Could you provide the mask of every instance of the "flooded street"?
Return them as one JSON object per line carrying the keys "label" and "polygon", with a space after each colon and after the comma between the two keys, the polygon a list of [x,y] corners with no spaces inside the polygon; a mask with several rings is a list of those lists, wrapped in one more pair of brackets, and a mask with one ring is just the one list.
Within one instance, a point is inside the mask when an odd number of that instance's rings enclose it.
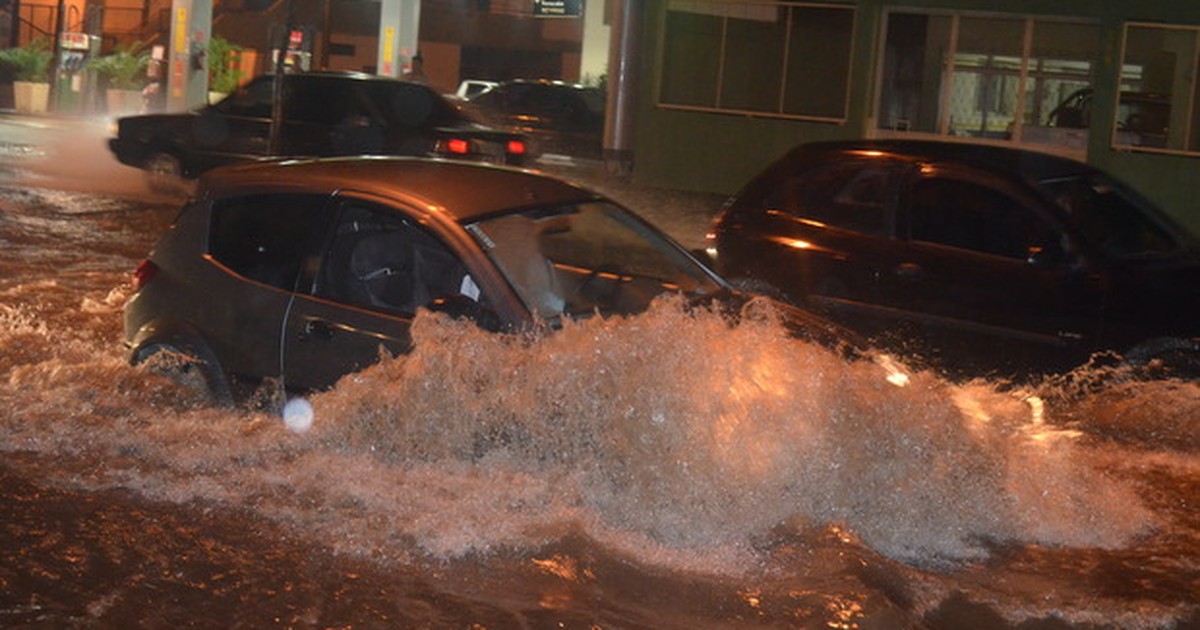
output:
{"label": "flooded street", "polygon": [[[765,317],[731,328],[718,316],[690,313],[669,299],[637,318],[579,321],[546,338],[505,338],[432,315],[417,319],[414,354],[381,363],[307,399],[314,413],[311,430],[289,431],[271,387],[242,409],[212,409],[164,378],[126,365],[120,317],[132,270],[173,218],[176,201],[148,194],[138,172],[110,163],[99,124],[38,128],[19,120],[0,124],[0,559],[0,627],[691,628],[1200,628],[1200,385],[1142,378],[1100,366],[1019,392],[995,383],[953,384],[919,373],[900,387],[875,363],[849,363],[820,347],[788,338],[782,326]],[[664,194],[628,195],[608,191],[688,244],[697,245],[712,209],[669,208]]]}

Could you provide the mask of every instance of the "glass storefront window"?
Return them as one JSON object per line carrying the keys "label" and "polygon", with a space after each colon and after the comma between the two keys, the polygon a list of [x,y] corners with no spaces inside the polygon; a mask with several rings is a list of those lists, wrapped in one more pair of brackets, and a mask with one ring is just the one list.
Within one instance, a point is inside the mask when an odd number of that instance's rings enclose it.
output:
{"label": "glass storefront window", "polygon": [[1063,19],[905,12],[897,11],[887,14],[884,57],[881,72],[878,129],[885,133],[917,133],[1056,145],[1081,150],[1087,145],[1087,121],[1059,109],[1064,103],[1090,93],[1100,31],[1095,24]]}
{"label": "glass storefront window", "polygon": [[1200,151],[1200,93],[1195,75],[1200,67],[1200,28],[1132,23],[1125,27],[1119,100],[1113,122],[1113,144],[1122,149],[1190,153]]}
{"label": "glass storefront window", "polygon": [[669,0],[665,19],[663,58],[660,71],[658,105],[664,107],[842,122],[846,119],[855,9],[841,5],[781,3],[741,4],[703,0]]}

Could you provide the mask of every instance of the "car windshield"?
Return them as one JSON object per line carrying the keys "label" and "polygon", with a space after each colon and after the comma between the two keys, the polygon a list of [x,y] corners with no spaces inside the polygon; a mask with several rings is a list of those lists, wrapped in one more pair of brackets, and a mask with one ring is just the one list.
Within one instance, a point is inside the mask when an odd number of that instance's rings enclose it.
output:
{"label": "car windshield", "polygon": [[561,316],[586,316],[598,312],[608,314],[631,314],[643,311],[658,294],[670,291],[692,294],[710,294],[722,288],[719,280],[674,243],[627,211],[609,202],[596,201],[536,208],[489,218],[465,226],[536,317],[550,321]]}
{"label": "car windshield", "polygon": [[1182,233],[1134,194],[1096,174],[1082,174],[1042,181],[1041,187],[1067,214],[1072,222],[1092,245],[1108,256],[1122,259],[1160,257],[1178,254],[1185,249]]}

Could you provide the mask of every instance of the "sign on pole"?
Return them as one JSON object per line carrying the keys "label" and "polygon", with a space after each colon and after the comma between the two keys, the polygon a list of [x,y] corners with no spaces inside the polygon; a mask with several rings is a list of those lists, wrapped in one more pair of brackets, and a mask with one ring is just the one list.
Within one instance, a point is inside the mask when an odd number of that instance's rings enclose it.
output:
{"label": "sign on pole", "polygon": [[534,0],[533,7],[533,15],[536,17],[580,17],[582,14],[583,0]]}

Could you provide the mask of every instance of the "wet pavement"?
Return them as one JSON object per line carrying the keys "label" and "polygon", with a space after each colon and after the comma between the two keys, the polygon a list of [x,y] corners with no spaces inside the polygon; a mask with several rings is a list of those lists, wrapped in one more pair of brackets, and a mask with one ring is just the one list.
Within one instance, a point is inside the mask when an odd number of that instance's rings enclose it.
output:
{"label": "wet pavement", "polygon": [[[104,118],[87,118],[16,114],[10,111],[0,111],[0,180],[18,179],[31,185],[146,198],[156,197],[146,188],[141,171],[118,163],[107,149],[110,121]],[[633,178],[610,174],[601,162],[551,156],[536,163],[534,168],[580,183],[629,207],[665,231],[689,249],[704,247],[704,232],[724,201],[724,195],[672,190],[637,185]]]}

